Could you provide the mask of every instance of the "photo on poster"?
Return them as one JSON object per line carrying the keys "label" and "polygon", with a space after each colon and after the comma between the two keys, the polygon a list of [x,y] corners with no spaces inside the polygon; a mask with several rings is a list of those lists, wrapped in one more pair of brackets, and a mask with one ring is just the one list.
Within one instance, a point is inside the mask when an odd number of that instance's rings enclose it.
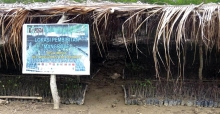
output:
{"label": "photo on poster", "polygon": [[23,46],[22,50],[23,54],[23,64],[22,73],[29,74],[55,74],[78,75],[90,75],[90,57],[89,34],[89,24],[82,24],[72,23],[70,24],[23,24]]}

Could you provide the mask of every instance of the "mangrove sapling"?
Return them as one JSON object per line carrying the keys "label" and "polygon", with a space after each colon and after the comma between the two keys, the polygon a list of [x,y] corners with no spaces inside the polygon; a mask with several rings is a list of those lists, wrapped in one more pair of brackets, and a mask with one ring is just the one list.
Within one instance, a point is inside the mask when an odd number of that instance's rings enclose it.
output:
{"label": "mangrove sapling", "polygon": [[176,106],[177,105],[177,101],[176,94],[174,94],[172,98],[173,100],[173,106]]}
{"label": "mangrove sapling", "polygon": [[138,99],[142,99],[143,98],[142,93],[142,85],[137,85],[137,97]]}
{"label": "mangrove sapling", "polygon": [[192,89],[188,90],[190,91],[188,101],[187,99],[186,105],[191,107],[192,105],[193,107],[193,102],[194,104],[193,99],[193,93]]}
{"label": "mangrove sapling", "polygon": [[203,87],[200,83],[199,85],[198,94],[198,103],[197,101],[198,106],[203,106],[203,99],[202,101],[203,97],[202,98],[203,94],[204,86]]}
{"label": "mangrove sapling", "polygon": [[176,106],[177,104],[177,96],[179,88],[178,87],[176,83],[174,83],[173,86],[172,101],[173,99],[173,106]]}
{"label": "mangrove sapling", "polygon": [[148,90],[148,98],[151,98],[152,96],[152,88],[149,86],[147,86]]}
{"label": "mangrove sapling", "polygon": [[71,97],[73,98],[67,98],[70,104],[76,104],[76,97]]}
{"label": "mangrove sapling", "polygon": [[137,103],[137,99],[131,99],[131,105],[136,105]]}
{"label": "mangrove sapling", "polygon": [[177,100],[177,105],[181,105],[181,99],[180,96]]}
{"label": "mangrove sapling", "polygon": [[157,97],[158,101],[158,105],[161,106],[163,105],[164,99],[163,88],[162,84],[163,86],[162,82],[158,82],[156,86],[156,96],[154,97]]}
{"label": "mangrove sapling", "polygon": [[128,94],[127,95],[129,99],[133,98],[131,96],[133,92],[131,85],[130,84],[125,86],[127,89],[126,89]]}
{"label": "mangrove sapling", "polygon": [[195,106],[199,107],[200,105],[200,100],[196,97],[195,96],[194,106]]}
{"label": "mangrove sapling", "polygon": [[129,95],[128,90],[129,92],[127,85],[122,85],[122,87],[124,91],[125,104],[128,105],[132,104],[131,103],[131,101],[129,97],[128,98]]}
{"label": "mangrove sapling", "polygon": [[165,98],[163,104],[164,102],[164,106],[168,106],[169,104],[168,98]]}
{"label": "mangrove sapling", "polygon": [[164,96],[163,106],[164,104],[164,106],[168,106],[169,101],[168,100],[168,93],[167,95],[168,90],[167,83],[163,88],[164,94],[163,92]]}
{"label": "mangrove sapling", "polygon": [[214,101],[213,106],[215,108],[219,107],[218,106],[218,102],[216,101]]}
{"label": "mangrove sapling", "polygon": [[172,91],[169,91],[169,94],[168,94],[167,98],[168,102],[168,106],[173,106],[173,100],[171,96],[172,96],[172,93],[170,93]]}
{"label": "mangrove sapling", "polygon": [[3,95],[3,84],[1,79],[0,82],[0,94]]}
{"label": "mangrove sapling", "polygon": [[135,99],[137,99],[138,95],[138,85],[134,84],[134,91]]}
{"label": "mangrove sapling", "polygon": [[66,90],[61,90],[63,91],[59,91],[61,99],[62,99],[61,101],[64,105],[66,98],[67,100],[66,91]]}
{"label": "mangrove sapling", "polygon": [[150,92],[146,89],[148,89],[149,83],[145,81],[143,82],[139,82],[138,86],[139,84],[139,90],[138,97],[142,99],[147,97],[147,93]]}
{"label": "mangrove sapling", "polygon": [[198,92],[199,88],[197,82],[194,86],[194,91],[193,89],[194,94],[193,98],[194,96],[194,106],[198,106],[197,105],[198,98],[199,96],[198,97],[199,91]]}
{"label": "mangrove sapling", "polygon": [[208,105],[208,107],[214,107],[214,103],[213,100],[210,99]]}
{"label": "mangrove sapling", "polygon": [[191,99],[193,103],[193,106],[196,106],[196,99],[197,95],[196,86],[198,85],[194,84],[192,88]]}
{"label": "mangrove sapling", "polygon": [[181,104],[183,107],[186,103],[187,94],[187,90],[184,86],[184,89],[182,91],[183,95],[182,93]]}
{"label": "mangrove sapling", "polygon": [[159,105],[161,106],[163,104],[166,94],[164,91],[165,91],[164,88],[163,84],[164,85],[162,82],[158,85],[160,89],[158,90],[159,92]]}
{"label": "mangrove sapling", "polygon": [[127,91],[125,98],[128,99],[125,101],[127,101],[126,105],[127,104],[131,105],[132,103],[131,98],[132,100],[135,96],[134,94],[133,96],[133,91],[131,86],[133,86],[129,84],[124,87],[126,87],[126,91]]}
{"label": "mangrove sapling", "polygon": [[217,108],[218,106],[218,87],[216,86],[215,85],[213,89],[214,97],[214,107]]}
{"label": "mangrove sapling", "polygon": [[172,99],[168,99],[168,106],[174,106],[174,100]]}
{"label": "mangrove sapling", "polygon": [[145,86],[141,83],[140,83],[138,84],[137,85],[137,105],[143,105],[143,102],[142,101],[144,97],[143,96],[143,86]]}
{"label": "mangrove sapling", "polygon": [[175,98],[176,105],[180,105],[181,101],[180,99],[181,97],[181,87],[183,86],[177,86],[176,89],[174,96]]}
{"label": "mangrove sapling", "polygon": [[76,103],[80,103],[82,101],[80,101],[82,98],[81,99],[82,95],[82,90],[79,89],[77,95],[76,93],[75,97],[76,95],[75,100]]}
{"label": "mangrove sapling", "polygon": [[214,100],[213,102],[214,98],[213,85],[211,85],[213,84],[209,85],[211,90],[210,90],[209,94],[207,98],[208,102],[208,107],[213,107],[214,105]]}
{"label": "mangrove sapling", "polygon": [[146,104],[149,105],[151,104],[151,98],[147,97],[149,98],[146,98]]}
{"label": "mangrove sapling", "polygon": [[154,105],[155,103],[155,91],[154,87],[151,86],[152,93],[151,98],[152,98],[151,101],[152,101],[151,104]]}
{"label": "mangrove sapling", "polygon": [[65,98],[67,99],[64,99],[63,104],[69,105],[70,103],[69,99]]}
{"label": "mangrove sapling", "polygon": [[180,105],[181,104],[182,92],[183,88],[182,90],[183,86],[183,83],[181,83],[178,90],[177,95],[177,105]]}
{"label": "mangrove sapling", "polygon": [[158,106],[162,106],[164,102],[164,97],[158,97]]}
{"label": "mangrove sapling", "polygon": [[129,95],[131,100],[132,99],[136,98],[136,90],[135,86],[131,85],[130,85],[128,89],[129,91]]}
{"label": "mangrove sapling", "polygon": [[218,106],[216,107],[220,108],[220,101],[218,101]]}
{"label": "mangrove sapling", "polygon": [[203,97],[204,101],[204,107],[208,107],[209,105],[209,99],[211,95],[211,89],[213,88],[209,87],[208,88],[207,90],[206,88],[206,93],[204,95],[204,99]]}
{"label": "mangrove sapling", "polygon": [[208,107],[208,99],[204,99],[203,103],[203,107]]}
{"label": "mangrove sapling", "polygon": [[195,96],[193,100],[193,106],[197,106],[197,96]]}
{"label": "mangrove sapling", "polygon": [[[67,98],[70,98],[74,100],[75,102],[76,100],[79,96],[79,93],[80,91],[76,89],[74,89],[72,90],[67,91],[69,92],[69,97]],[[71,91],[71,92],[70,93],[70,91]]]}

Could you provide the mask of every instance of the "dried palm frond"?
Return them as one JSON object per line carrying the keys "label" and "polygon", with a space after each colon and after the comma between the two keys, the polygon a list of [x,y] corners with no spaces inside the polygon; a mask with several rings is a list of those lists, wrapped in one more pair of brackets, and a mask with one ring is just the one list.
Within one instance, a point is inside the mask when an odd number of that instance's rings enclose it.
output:
{"label": "dried palm frond", "polygon": [[[122,25],[122,35],[125,46],[129,56],[130,60],[132,60],[130,55],[129,52],[127,44],[127,39],[133,39],[134,42],[137,55],[137,59],[138,57],[138,51],[142,53],[143,55],[143,53],[138,47],[137,41],[138,39],[137,35],[137,31],[140,30],[141,26],[145,23],[146,23],[146,21],[157,13],[161,10],[161,8],[154,10],[154,8],[159,8],[156,6],[147,6],[144,8],[140,9],[136,11],[130,12],[132,11],[128,12],[131,13],[129,18],[126,20],[125,21]],[[142,15],[146,15],[147,16],[143,21],[142,16]],[[147,10],[150,10],[148,13]],[[126,27],[126,31],[125,29]],[[147,27],[146,28],[147,30]]]}
{"label": "dried palm frond", "polygon": [[[185,23],[188,18],[189,15],[195,7],[196,6],[193,5],[189,6],[172,6],[164,8],[162,12],[163,12],[157,28],[154,45],[153,52],[155,64],[156,74],[157,78],[159,75],[158,67],[159,61],[158,63],[157,54],[160,58],[167,71],[167,80],[169,79],[170,71],[170,61],[172,61],[170,55],[169,49],[171,40],[174,40],[172,39],[172,35],[173,33],[175,38],[176,44],[176,50],[179,62],[178,63],[179,69],[181,72],[181,62],[180,55],[181,51],[180,49],[183,41],[182,41],[185,37],[184,38],[185,30]],[[164,41],[163,42],[165,55],[165,60],[166,62],[164,63],[161,57],[160,53],[157,48],[160,40]]]}
{"label": "dried palm frond", "polygon": [[[12,61],[15,66],[17,65],[21,65],[20,56],[21,41],[21,35],[22,25],[25,21],[28,14],[28,12],[22,9],[18,9],[16,10],[12,10],[5,15],[4,16],[1,22],[3,23],[2,26],[2,38],[6,40],[7,42],[4,47],[4,53],[10,54],[9,55],[10,58],[11,56]],[[10,15],[14,15],[14,17],[8,17],[6,16],[10,14]],[[18,58],[18,61],[14,61],[15,59],[14,57]],[[5,61],[7,61],[6,55],[5,57]],[[15,50],[15,54],[14,52],[13,50]],[[6,25],[4,24],[7,23]]]}
{"label": "dried palm frond", "polygon": [[101,56],[102,58],[102,55],[103,57],[102,52],[99,45],[101,44],[101,46],[105,54],[105,48],[103,40],[107,40],[106,39],[105,35],[103,38],[101,38],[100,31],[99,27],[101,22],[103,21],[105,22],[103,22],[104,24],[105,25],[101,25],[102,30],[104,27],[104,30],[106,30],[108,23],[108,21],[110,9],[106,9],[100,12],[94,13],[93,18],[94,18],[93,27],[93,32],[96,43]]}

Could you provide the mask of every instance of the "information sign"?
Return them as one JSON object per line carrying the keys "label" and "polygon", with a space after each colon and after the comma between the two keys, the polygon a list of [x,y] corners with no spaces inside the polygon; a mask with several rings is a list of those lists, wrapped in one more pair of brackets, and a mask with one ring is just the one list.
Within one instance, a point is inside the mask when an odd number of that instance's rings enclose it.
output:
{"label": "information sign", "polygon": [[22,53],[23,51],[23,66],[22,73],[31,74],[55,74],[78,75],[90,75],[90,63],[89,28],[89,24],[76,24],[72,23],[70,24],[23,24],[23,41],[22,39],[23,46]]}

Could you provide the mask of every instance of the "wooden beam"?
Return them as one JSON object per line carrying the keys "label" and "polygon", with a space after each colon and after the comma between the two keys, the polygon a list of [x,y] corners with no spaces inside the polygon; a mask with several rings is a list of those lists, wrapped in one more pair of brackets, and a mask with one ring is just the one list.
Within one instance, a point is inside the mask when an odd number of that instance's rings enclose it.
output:
{"label": "wooden beam", "polygon": [[35,99],[42,100],[42,97],[28,96],[0,96],[0,99],[8,98],[11,99]]}

